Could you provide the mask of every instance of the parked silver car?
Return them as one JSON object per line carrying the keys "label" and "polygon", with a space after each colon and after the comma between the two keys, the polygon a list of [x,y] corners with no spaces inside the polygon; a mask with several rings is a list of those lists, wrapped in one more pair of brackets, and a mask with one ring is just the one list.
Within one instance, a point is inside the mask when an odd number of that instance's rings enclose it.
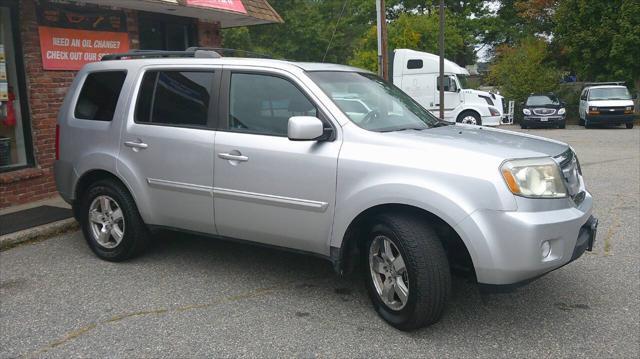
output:
{"label": "parked silver car", "polygon": [[[316,255],[328,259],[339,274],[361,267],[376,311],[393,326],[407,331],[438,321],[450,294],[450,267],[469,269],[483,289],[503,289],[520,285],[571,262],[593,246],[597,222],[592,216],[592,197],[586,189],[574,150],[564,143],[497,129],[441,122],[396,87],[363,70],[339,65],[255,59],[222,58],[200,50],[159,58],[150,53],[115,56],[85,66],[76,77],[60,110],[55,173],[59,194],[72,205],[90,247],[102,260],[121,261],[140,253],[149,241],[152,228],[168,228],[204,234],[212,237],[245,240]],[[348,97],[369,110],[365,115],[344,108]]]}

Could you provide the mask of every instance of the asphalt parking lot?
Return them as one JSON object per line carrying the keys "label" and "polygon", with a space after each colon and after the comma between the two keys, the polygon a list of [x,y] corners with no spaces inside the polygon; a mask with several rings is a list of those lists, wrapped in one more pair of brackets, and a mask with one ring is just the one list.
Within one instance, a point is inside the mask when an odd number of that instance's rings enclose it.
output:
{"label": "asphalt parking lot", "polygon": [[637,358],[640,354],[640,217],[640,129],[597,129],[569,126],[566,130],[546,129],[525,131],[571,143],[579,155],[588,187],[595,197],[595,214],[601,220],[596,248],[577,261],[511,294],[480,294],[474,284],[463,278],[454,277],[452,300],[441,323],[412,333],[400,332],[385,324],[374,312],[359,277],[337,278],[328,263],[319,259],[252,246],[172,233],[161,233],[148,253],[134,260],[118,264],[101,261],[92,255],[78,231],[35,243],[23,245],[0,253],[0,357],[193,357],[197,356],[268,357],[563,357]]}

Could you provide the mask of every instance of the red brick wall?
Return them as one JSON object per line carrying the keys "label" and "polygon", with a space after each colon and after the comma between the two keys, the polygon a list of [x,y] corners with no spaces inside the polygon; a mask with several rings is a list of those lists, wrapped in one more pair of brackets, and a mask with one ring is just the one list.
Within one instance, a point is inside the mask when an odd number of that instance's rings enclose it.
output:
{"label": "red brick wall", "polygon": [[[11,172],[0,173],[0,208],[42,199],[49,197],[56,193],[52,167],[55,159],[55,130],[57,114],[67,90],[75,75],[76,71],[43,71],[36,17],[36,6],[34,0],[23,0],[19,2],[20,26],[20,32],[25,69],[27,91],[30,113],[35,162],[35,167]],[[126,10],[127,23],[130,34],[130,48],[138,48],[138,37],[137,16],[135,11]]]}
{"label": "red brick wall", "polygon": [[[65,94],[75,75],[76,71],[43,71],[36,17],[36,5],[34,0],[23,0],[19,2],[20,26],[20,33],[24,58],[27,91],[30,113],[35,162],[35,167],[11,172],[0,173],[0,208],[42,199],[55,195],[55,186],[52,167],[55,159],[55,129],[57,114]],[[221,43],[220,25],[216,22],[209,22],[197,20],[199,46],[208,47],[219,47]],[[137,18],[137,12],[133,10],[125,10],[130,41],[130,48],[134,49],[139,48],[139,36]]]}

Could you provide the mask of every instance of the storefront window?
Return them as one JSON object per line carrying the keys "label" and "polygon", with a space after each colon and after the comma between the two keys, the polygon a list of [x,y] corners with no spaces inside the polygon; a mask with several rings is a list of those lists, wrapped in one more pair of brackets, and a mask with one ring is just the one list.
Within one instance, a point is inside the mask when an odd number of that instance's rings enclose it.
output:
{"label": "storefront window", "polygon": [[197,42],[196,27],[193,19],[167,15],[143,13],[140,13],[138,18],[139,24],[140,49],[147,50],[173,50],[182,51],[189,47],[196,46]]}
{"label": "storefront window", "polygon": [[14,33],[13,21],[18,20],[12,14],[12,9],[8,7],[0,7],[0,172],[23,166],[28,163],[28,146],[25,135],[29,132],[21,110],[21,101],[27,100],[21,98],[15,52]]}

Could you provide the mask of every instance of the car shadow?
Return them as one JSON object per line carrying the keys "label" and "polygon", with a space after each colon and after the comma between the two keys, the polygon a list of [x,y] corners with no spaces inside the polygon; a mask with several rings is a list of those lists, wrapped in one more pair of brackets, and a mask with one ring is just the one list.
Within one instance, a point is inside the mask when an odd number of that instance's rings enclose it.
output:
{"label": "car shadow", "polygon": [[[251,280],[245,285],[259,288],[266,277],[279,282],[287,282],[297,289],[312,288],[322,291],[324,300],[329,300],[343,307],[338,312],[362,312],[362,305],[371,307],[372,326],[379,328],[387,325],[375,316],[364,286],[361,271],[342,277],[335,274],[329,261],[317,257],[249,244],[169,231],[154,232],[154,243],[146,254],[134,260],[135,264],[181,260],[188,263],[187,269],[199,274],[210,272],[213,276],[222,268],[232,276],[239,276]],[[531,327],[543,326],[552,330],[561,330],[566,316],[573,311],[587,311],[591,309],[589,302],[589,288],[581,285],[560,270],[550,274],[510,293],[491,294],[481,293],[474,279],[456,275],[452,276],[452,290],[450,300],[442,320],[436,324],[411,333],[397,332],[411,337],[436,336],[451,334],[458,336],[465,333],[476,336],[478,332],[497,328],[501,331],[520,332],[524,326]]]}

